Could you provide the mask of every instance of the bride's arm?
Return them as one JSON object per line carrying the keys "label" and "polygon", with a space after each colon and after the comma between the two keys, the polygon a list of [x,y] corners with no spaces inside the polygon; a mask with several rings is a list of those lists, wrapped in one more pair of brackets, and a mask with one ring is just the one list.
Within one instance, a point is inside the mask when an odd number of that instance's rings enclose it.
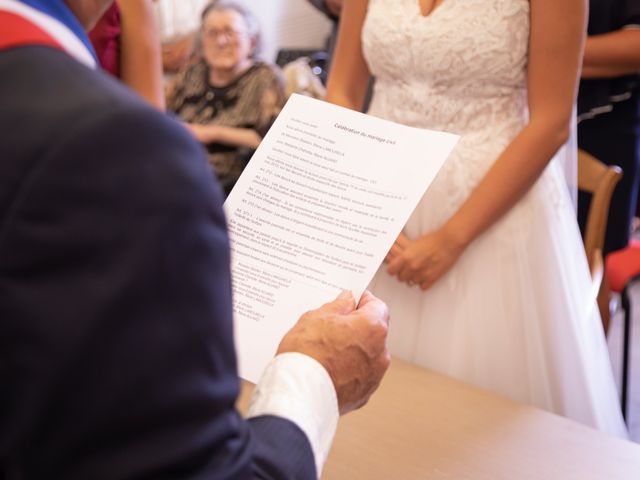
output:
{"label": "bride's arm", "polygon": [[573,107],[577,88],[586,27],[587,11],[587,0],[531,0],[531,28],[529,48],[528,84],[529,122],[502,153],[487,174],[461,207],[440,230],[417,239],[389,264],[388,270],[402,281],[419,284],[423,289],[427,288],[447,271],[467,246],[506,212],[522,197],[537,179],[558,149],[568,138]]}
{"label": "bride's arm", "polygon": [[537,179],[558,149],[568,139],[571,118],[579,80],[579,70],[584,43],[587,13],[586,0],[531,0],[531,26],[528,74],[528,99],[530,119],[527,125],[500,156],[488,173],[458,212],[449,222],[449,227],[459,232],[461,238],[468,243],[490,226],[522,197]]}
{"label": "bride's arm", "polygon": [[[330,74],[327,84],[327,91],[325,99],[330,102],[354,110],[361,111],[370,77],[370,72],[362,52],[362,45],[361,41],[362,29],[368,6],[368,0],[344,0],[340,17],[340,28]],[[405,234],[401,233],[385,258],[385,262],[389,262],[404,250],[409,241]]]}
{"label": "bride's arm", "polygon": [[327,86],[326,101],[359,111],[363,103],[370,74],[362,52],[361,33],[368,6],[368,0],[346,0],[341,11],[339,32]]}

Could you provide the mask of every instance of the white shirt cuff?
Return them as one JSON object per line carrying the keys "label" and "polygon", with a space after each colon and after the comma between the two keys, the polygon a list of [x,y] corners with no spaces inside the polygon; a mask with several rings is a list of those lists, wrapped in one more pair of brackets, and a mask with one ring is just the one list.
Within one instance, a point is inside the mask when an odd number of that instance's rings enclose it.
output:
{"label": "white shirt cuff", "polygon": [[317,474],[320,476],[335,434],[339,415],[337,397],[333,383],[326,369],[314,359],[301,353],[285,353],[276,356],[268,365],[254,391],[247,416],[274,415],[290,420],[302,429],[309,440],[314,454]]}

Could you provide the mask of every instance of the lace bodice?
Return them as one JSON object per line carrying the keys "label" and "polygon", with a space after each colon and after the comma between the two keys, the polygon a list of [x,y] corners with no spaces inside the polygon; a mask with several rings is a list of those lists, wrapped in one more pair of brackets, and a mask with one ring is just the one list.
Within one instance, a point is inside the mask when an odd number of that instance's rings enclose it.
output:
{"label": "lace bodice", "polygon": [[[434,210],[430,228],[435,228],[453,214],[483,177],[496,159],[524,125],[527,113],[526,94],[526,69],[528,56],[529,18],[529,0],[445,0],[427,17],[421,16],[418,0],[371,0],[363,31],[363,50],[371,71],[377,79],[369,114],[416,127],[446,131],[461,135],[461,139],[428,191],[426,200],[439,207]],[[410,221],[407,228],[421,230],[425,225],[415,225]]]}
{"label": "lace bodice", "polygon": [[420,127],[447,130],[463,134],[478,128],[486,128],[487,124],[514,119],[521,123],[525,109],[525,89],[529,28],[529,0],[445,0],[427,17],[421,16],[418,0],[370,0],[368,14],[363,33],[364,54],[377,81],[377,96],[372,113]]}

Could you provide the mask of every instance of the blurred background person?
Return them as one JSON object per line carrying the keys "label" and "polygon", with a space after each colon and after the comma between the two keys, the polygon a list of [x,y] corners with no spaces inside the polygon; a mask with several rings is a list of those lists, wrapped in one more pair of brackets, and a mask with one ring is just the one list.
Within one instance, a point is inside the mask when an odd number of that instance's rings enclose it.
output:
{"label": "blurred background person", "polygon": [[163,110],[165,106],[158,28],[154,17],[152,0],[119,0],[112,4],[89,33],[89,37],[94,47],[99,62],[102,68],[121,80],[158,109]]}
{"label": "blurred background person", "polygon": [[[638,197],[640,156],[640,0],[590,0],[590,14],[578,100],[578,143],[580,147],[608,165],[619,165],[625,173],[614,191],[610,208],[604,250],[604,254],[626,247],[629,242],[632,220],[636,211]],[[579,222],[583,233],[590,201],[590,195],[580,193],[578,205]]]}
{"label": "blurred background person", "polygon": [[175,78],[169,90],[167,101],[168,109],[176,113],[186,124],[193,134],[208,149],[209,159],[227,196],[252,155],[284,104],[284,92],[279,70],[274,66],[257,59],[260,45],[260,33],[257,19],[245,6],[231,1],[221,0],[210,4],[203,11],[200,31],[203,58],[189,66]]}

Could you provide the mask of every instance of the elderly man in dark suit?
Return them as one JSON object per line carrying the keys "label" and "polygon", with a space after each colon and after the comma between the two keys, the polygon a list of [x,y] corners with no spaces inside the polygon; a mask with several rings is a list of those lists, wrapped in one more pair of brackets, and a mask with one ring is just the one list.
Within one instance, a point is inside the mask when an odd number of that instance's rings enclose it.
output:
{"label": "elderly man in dark suit", "polygon": [[361,406],[374,391],[389,363],[385,342],[388,315],[385,304],[366,293],[357,309],[349,293],[304,316],[286,336],[258,386],[248,421],[233,409],[239,388],[233,344],[228,244],[219,191],[211,177],[203,150],[177,122],[151,108],[123,86],[95,69],[95,59],[84,32],[109,4],[111,0],[0,0],[0,479],[305,479],[318,477],[331,443],[338,415]]}

